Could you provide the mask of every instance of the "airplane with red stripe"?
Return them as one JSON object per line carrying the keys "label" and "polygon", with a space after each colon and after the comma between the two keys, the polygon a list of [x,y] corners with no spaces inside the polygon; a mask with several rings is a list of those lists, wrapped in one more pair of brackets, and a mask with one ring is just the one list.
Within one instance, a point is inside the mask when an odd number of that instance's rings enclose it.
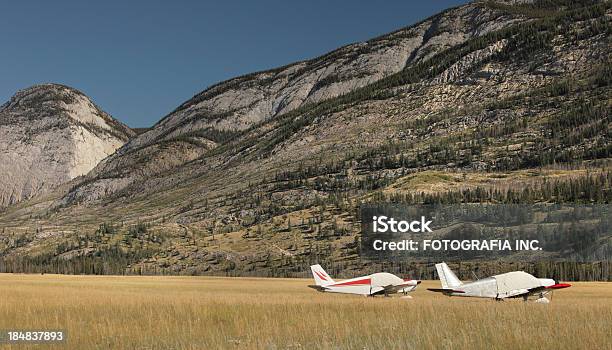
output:
{"label": "airplane with red stripe", "polygon": [[389,294],[400,293],[405,294],[414,290],[422,282],[418,280],[404,279],[389,273],[375,273],[370,275],[358,277],[337,282],[330,277],[320,265],[312,265],[311,270],[315,281],[315,285],[308,285],[312,288],[322,292],[327,292],[353,294],[369,296],[382,295],[388,296]]}

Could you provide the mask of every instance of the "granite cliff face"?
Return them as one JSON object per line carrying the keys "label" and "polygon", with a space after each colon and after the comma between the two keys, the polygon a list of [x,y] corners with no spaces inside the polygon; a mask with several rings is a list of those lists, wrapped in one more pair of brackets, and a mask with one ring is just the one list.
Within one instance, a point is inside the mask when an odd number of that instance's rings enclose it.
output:
{"label": "granite cliff face", "polygon": [[31,87],[20,91],[0,108],[0,207],[10,205],[46,192],[79,176],[85,175],[104,158],[112,154],[134,134],[130,129],[99,109],[88,97],[76,90],[65,86],[53,84],[45,84]]}

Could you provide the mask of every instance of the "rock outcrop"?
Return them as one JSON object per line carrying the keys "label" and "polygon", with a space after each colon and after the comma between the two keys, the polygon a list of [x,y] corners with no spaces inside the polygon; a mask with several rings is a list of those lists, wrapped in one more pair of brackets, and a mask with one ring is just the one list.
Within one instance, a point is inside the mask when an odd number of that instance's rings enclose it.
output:
{"label": "rock outcrop", "polygon": [[10,205],[46,192],[79,176],[86,174],[103,159],[113,153],[134,135],[133,131],[101,110],[86,96],[77,90],[57,84],[45,84],[34,86],[20,91],[0,108],[0,207]]}

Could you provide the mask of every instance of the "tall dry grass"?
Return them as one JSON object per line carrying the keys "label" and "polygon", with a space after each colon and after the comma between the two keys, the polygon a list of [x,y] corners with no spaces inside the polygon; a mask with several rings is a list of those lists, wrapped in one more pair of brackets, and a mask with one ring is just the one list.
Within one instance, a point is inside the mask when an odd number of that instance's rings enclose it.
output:
{"label": "tall dry grass", "polygon": [[[308,349],[316,348],[355,349],[610,349],[612,342],[612,283],[576,283],[574,287],[556,293],[551,304],[543,305],[514,301],[498,302],[486,300],[450,298],[426,291],[427,287],[437,286],[438,282],[430,281],[422,284],[411,300],[396,298],[376,298],[320,293],[306,287],[308,280],[186,277],[123,277],[36,275],[20,275],[2,274],[0,278],[0,329],[67,329],[68,342],[54,346],[32,346],[28,348],[89,349]],[[26,349],[24,345],[0,345],[0,348]]]}

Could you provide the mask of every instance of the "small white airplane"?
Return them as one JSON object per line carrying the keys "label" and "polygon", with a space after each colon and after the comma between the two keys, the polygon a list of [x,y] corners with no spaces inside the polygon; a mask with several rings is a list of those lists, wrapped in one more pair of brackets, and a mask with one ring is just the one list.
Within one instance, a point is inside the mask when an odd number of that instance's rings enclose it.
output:
{"label": "small white airplane", "polygon": [[537,278],[523,271],[517,271],[496,275],[468,283],[461,282],[445,262],[435,264],[442,288],[428,288],[428,290],[442,293],[448,296],[477,297],[501,300],[508,298],[522,298],[526,301],[533,299],[539,303],[549,303],[549,299],[545,298],[550,294],[552,297],[552,291],[559,289],[570,287],[572,285],[565,283],[559,283],[553,279]]}
{"label": "small white airplane", "polygon": [[389,273],[375,273],[370,275],[344,280],[336,283],[325,271],[320,265],[312,265],[311,269],[316,284],[308,286],[321,292],[327,292],[353,294],[368,296],[383,295],[387,296],[393,293],[407,293],[413,291],[422,282],[419,280],[406,280]]}

